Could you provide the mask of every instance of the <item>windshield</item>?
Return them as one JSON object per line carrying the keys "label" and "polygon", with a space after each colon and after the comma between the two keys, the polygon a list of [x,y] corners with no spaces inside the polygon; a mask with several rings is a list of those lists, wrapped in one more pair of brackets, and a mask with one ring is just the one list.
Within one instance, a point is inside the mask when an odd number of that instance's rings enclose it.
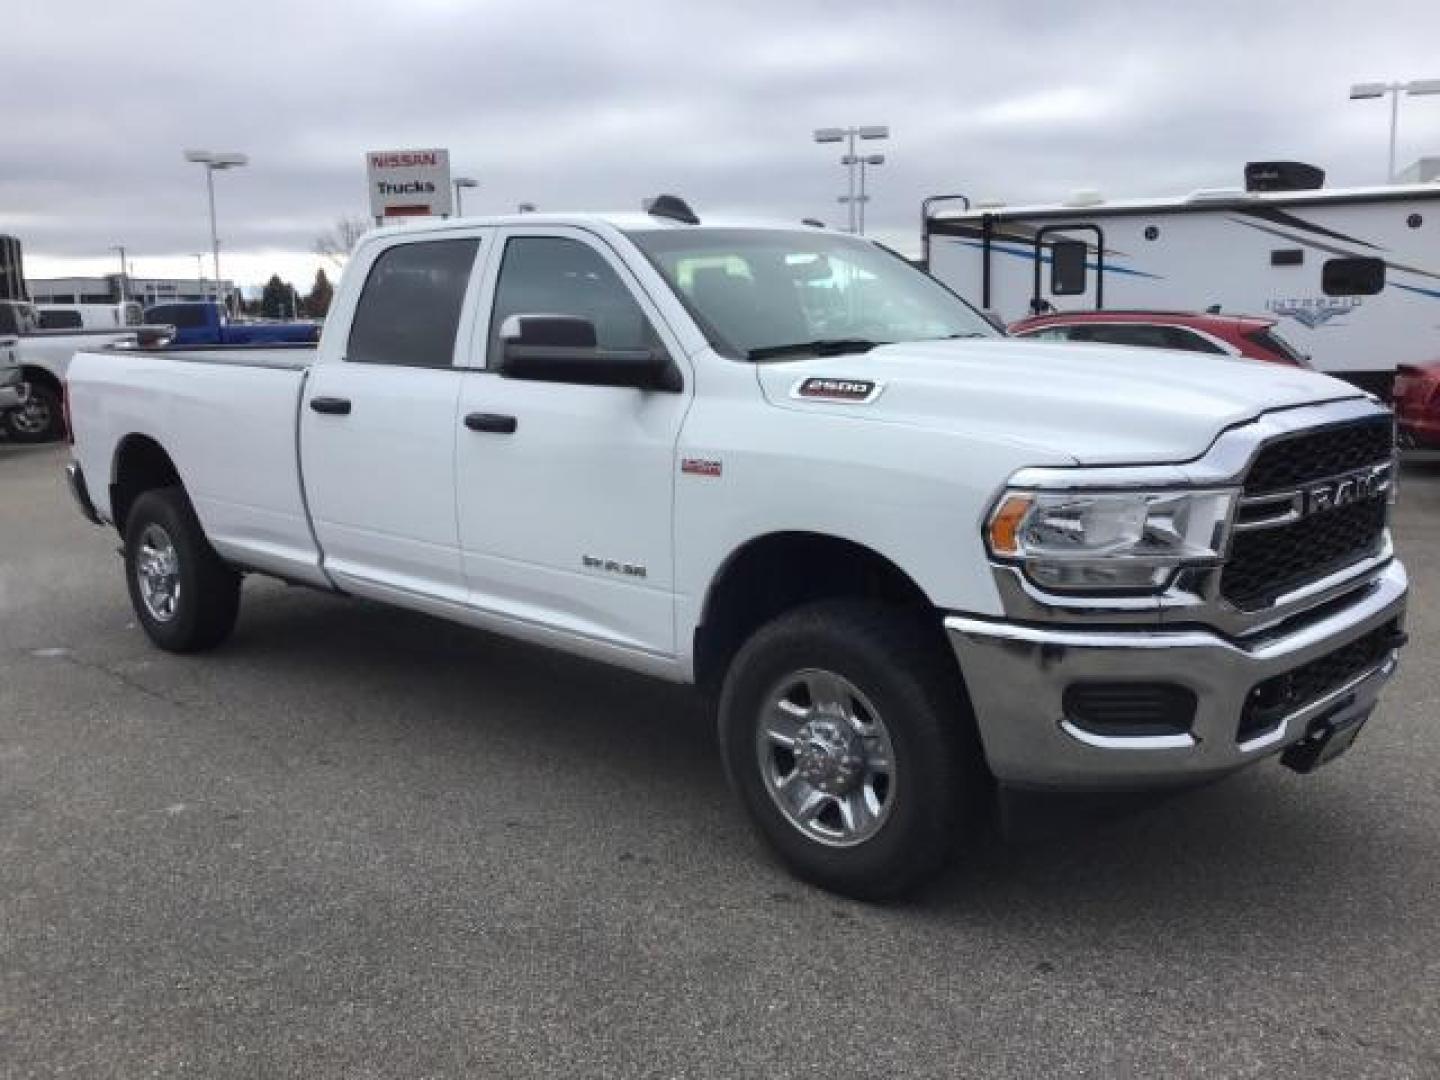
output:
{"label": "windshield", "polygon": [[672,285],[718,351],[737,358],[767,359],[818,351],[860,351],[884,343],[963,337],[995,337],[998,333],[982,316],[953,293],[898,256],[870,242],[820,231],[709,228],[634,231],[628,234]]}

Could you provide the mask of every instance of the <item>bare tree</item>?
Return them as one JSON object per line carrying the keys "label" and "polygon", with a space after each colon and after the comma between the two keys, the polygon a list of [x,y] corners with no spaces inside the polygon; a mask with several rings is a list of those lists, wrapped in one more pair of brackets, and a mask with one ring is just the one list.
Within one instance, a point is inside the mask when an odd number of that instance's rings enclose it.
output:
{"label": "bare tree", "polygon": [[356,215],[343,215],[335,219],[333,226],[316,236],[313,246],[314,252],[323,257],[338,269],[343,267],[357,242],[371,226],[367,218]]}

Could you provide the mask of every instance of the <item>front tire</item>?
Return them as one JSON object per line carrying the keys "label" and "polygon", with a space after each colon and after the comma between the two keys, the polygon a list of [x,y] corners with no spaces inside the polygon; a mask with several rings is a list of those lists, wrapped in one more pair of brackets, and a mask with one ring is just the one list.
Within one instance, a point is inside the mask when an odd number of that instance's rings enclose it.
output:
{"label": "front tire", "polygon": [[153,643],[170,652],[185,653],[213,648],[231,635],[238,613],[241,579],[212,549],[183,489],[171,487],[144,492],[129,512],[125,530],[125,566],[128,587],[136,617]]}
{"label": "front tire", "polygon": [[18,443],[35,444],[61,440],[65,435],[63,408],[58,393],[46,384],[33,382],[29,386],[29,396],[24,405],[6,414],[5,419],[6,428],[12,440]]}
{"label": "front tire", "polygon": [[795,875],[829,890],[862,900],[886,899],[910,892],[940,872],[958,839],[965,836],[990,785],[958,672],[937,630],[926,616],[869,602],[833,601],[807,606],[781,616],[757,632],[740,651],[727,673],[720,702],[720,743],[730,781],[762,835]]}

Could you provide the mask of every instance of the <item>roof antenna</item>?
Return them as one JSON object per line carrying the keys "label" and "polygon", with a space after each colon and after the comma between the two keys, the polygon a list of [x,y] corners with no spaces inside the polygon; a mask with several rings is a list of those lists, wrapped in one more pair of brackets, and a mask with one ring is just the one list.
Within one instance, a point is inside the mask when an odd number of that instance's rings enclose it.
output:
{"label": "roof antenna", "polygon": [[652,198],[644,200],[642,204],[644,210],[652,216],[664,218],[688,224],[700,224],[700,219],[684,200],[677,196],[668,194],[661,194]]}

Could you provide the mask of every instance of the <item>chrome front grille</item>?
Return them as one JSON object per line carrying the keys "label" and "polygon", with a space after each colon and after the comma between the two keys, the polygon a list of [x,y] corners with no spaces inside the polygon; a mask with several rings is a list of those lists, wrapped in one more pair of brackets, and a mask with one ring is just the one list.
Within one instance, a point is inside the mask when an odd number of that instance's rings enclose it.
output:
{"label": "chrome front grille", "polygon": [[1220,590],[1222,597],[1241,611],[1253,611],[1269,605],[1275,598],[1379,552],[1384,542],[1393,467],[1393,422],[1383,415],[1282,436],[1264,445],[1247,470],[1230,553],[1222,572]]}

